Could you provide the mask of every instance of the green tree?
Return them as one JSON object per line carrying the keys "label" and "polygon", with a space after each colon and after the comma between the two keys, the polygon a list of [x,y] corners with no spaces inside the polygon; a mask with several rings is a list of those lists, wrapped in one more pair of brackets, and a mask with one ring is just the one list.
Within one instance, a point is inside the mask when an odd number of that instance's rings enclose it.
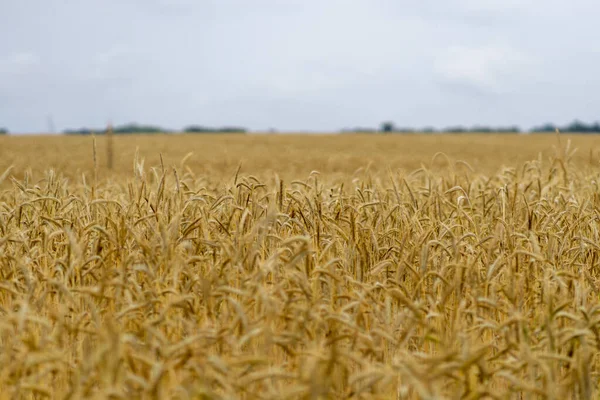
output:
{"label": "green tree", "polygon": [[162,133],[167,131],[161,127],[150,125],[141,125],[134,123],[124,125],[115,127],[112,131],[116,134],[125,134],[148,133]]}
{"label": "green tree", "polygon": [[552,132],[556,131],[557,128],[558,127],[551,123],[546,123],[546,124],[532,128],[532,132]]}
{"label": "green tree", "polygon": [[380,130],[385,133],[389,133],[395,131],[395,127],[394,123],[390,121],[386,121],[381,124]]}
{"label": "green tree", "polygon": [[192,125],[184,128],[184,133],[246,133],[248,129],[241,127],[227,126],[219,128],[208,127],[204,126],[196,125]]}
{"label": "green tree", "polygon": [[452,126],[445,129],[444,130],[445,132],[452,133],[461,133],[468,132],[469,130],[469,129],[463,126]]}
{"label": "green tree", "polygon": [[[151,125],[142,125],[134,123],[118,126],[113,128],[113,132],[116,134],[135,134],[158,133],[164,133],[169,131],[160,127]],[[89,135],[93,133],[99,135],[105,134],[107,132],[107,128],[95,129],[85,127],[77,129],[67,129],[63,131],[65,134],[80,135]]]}

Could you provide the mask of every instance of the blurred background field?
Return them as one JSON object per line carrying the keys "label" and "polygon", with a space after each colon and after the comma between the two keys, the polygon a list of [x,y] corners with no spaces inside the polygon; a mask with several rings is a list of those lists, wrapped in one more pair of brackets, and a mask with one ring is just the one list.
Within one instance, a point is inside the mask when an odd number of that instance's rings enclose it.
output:
{"label": "blurred background field", "polygon": [[[557,138],[555,134],[518,135],[508,134],[381,135],[365,134],[325,135],[240,135],[232,134],[172,135],[154,134],[150,135],[118,135],[114,137],[114,167],[112,171],[107,170],[106,136],[96,136],[98,179],[128,177],[133,176],[133,162],[136,151],[149,167],[160,165],[161,154],[166,167],[189,168],[193,174],[216,179],[233,176],[241,163],[243,172],[262,178],[272,178],[276,172],[281,179],[306,179],[314,169],[333,180],[346,180],[367,167],[372,174],[385,173],[389,170],[410,172],[421,167],[445,168],[449,165],[446,157],[432,157],[442,151],[452,162],[463,161],[470,165],[476,173],[495,174],[504,166],[517,167],[525,162],[541,157],[545,161],[554,155]],[[13,174],[21,177],[28,168],[36,176],[50,168],[69,178],[93,175],[93,138],[89,136],[0,136],[0,171],[14,165]],[[596,164],[599,141],[595,135],[560,135],[563,147],[570,139],[572,148],[578,149],[572,160],[577,165]]]}

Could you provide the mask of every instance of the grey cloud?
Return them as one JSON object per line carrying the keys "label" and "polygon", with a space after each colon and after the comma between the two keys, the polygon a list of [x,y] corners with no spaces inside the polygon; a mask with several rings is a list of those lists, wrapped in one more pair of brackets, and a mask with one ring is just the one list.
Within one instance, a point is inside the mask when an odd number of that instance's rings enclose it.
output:
{"label": "grey cloud", "polygon": [[589,0],[521,0],[378,1],[256,0],[175,0],[89,0],[77,2],[48,2],[40,0],[22,0],[4,5],[0,35],[11,38],[0,42],[0,123],[15,131],[44,130],[48,113],[54,115],[58,128],[134,121],[180,127],[187,123],[240,124],[256,130],[265,128],[327,130],[357,125],[377,125],[386,118],[405,126],[493,123],[531,125],[549,120],[596,119],[595,107],[600,99],[600,82],[596,77],[600,62],[600,47],[594,22],[600,5]]}
{"label": "grey cloud", "polygon": [[436,59],[435,71],[442,83],[455,86],[471,87],[475,92],[496,94],[514,91],[518,89],[520,78],[531,73],[536,64],[529,56],[509,46],[493,44],[479,47],[451,46],[440,53]]}

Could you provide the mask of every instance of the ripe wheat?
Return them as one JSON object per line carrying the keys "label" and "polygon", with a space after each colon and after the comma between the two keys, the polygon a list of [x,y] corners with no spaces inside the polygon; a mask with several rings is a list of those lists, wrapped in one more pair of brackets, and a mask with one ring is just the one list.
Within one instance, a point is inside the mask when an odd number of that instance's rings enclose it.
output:
{"label": "ripe wheat", "polygon": [[241,168],[227,177],[198,174],[184,164],[147,166],[138,154],[128,171],[108,180],[88,173],[78,178],[68,171],[47,170],[42,178],[25,170],[20,178],[9,168],[0,177],[0,398],[139,398],[284,399],[353,398],[393,399],[484,398],[593,398],[598,392],[600,337],[600,297],[599,167],[574,163],[569,144],[562,143],[553,156],[510,166],[488,176],[465,162],[448,161],[449,168],[436,168],[434,162],[408,172],[363,169],[351,177],[313,171],[305,179],[289,180]]}

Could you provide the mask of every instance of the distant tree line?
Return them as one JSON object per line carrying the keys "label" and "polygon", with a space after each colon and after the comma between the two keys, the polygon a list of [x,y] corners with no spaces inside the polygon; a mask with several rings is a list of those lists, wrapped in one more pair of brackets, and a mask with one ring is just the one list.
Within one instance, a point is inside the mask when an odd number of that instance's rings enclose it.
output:
{"label": "distant tree line", "polygon": [[359,127],[350,129],[346,128],[342,130],[342,132],[349,133],[493,133],[517,133],[521,131],[518,126],[505,126],[495,127],[479,125],[476,125],[472,127],[460,126],[452,126],[442,129],[437,129],[433,127],[416,128],[396,126],[393,122],[383,122],[379,129]]}
{"label": "distant tree line", "polygon": [[[174,132],[174,130],[165,129],[161,127],[150,125],[142,125],[133,123],[120,126],[116,126],[112,130],[114,134],[152,134]],[[248,131],[245,128],[237,127],[229,127],[213,128],[196,125],[184,127],[183,132],[188,133],[244,133]],[[107,133],[107,128],[95,129],[87,128],[74,129],[67,129],[62,132],[66,134],[78,135],[103,134]]]}
{"label": "distant tree line", "polygon": [[[496,126],[476,125],[471,127],[458,125],[439,129],[432,127],[417,128],[397,126],[392,122],[386,121],[381,124],[379,128],[364,127],[346,128],[342,129],[341,133],[518,133],[522,130],[517,126]],[[539,133],[560,131],[567,133],[600,133],[600,121],[588,124],[577,119],[569,124],[561,126],[549,123],[531,128],[528,132]],[[177,130],[171,130],[153,125],[131,123],[112,128],[114,134],[153,134],[175,132]],[[200,125],[191,125],[178,132],[191,133],[248,133],[247,129],[242,127],[234,126],[212,127]],[[84,127],[77,129],[67,129],[63,131],[64,134],[75,135],[106,134],[107,128],[95,129]],[[5,135],[9,133],[8,129],[0,127],[0,135]],[[277,132],[272,128],[269,132]]]}
{"label": "distant tree line", "polygon": [[[505,126],[494,126],[476,125],[471,127],[458,125],[447,127],[443,129],[437,129],[432,127],[416,128],[397,126],[392,122],[386,121],[381,124],[379,129],[360,127],[342,129],[342,133],[518,133],[522,131],[517,125]],[[528,131],[533,133],[554,132],[557,130],[567,133],[600,133],[600,122],[595,122],[591,124],[587,124],[578,120],[576,120],[569,124],[564,126],[559,126],[549,123],[539,126],[534,127]]]}
{"label": "distant tree line", "polygon": [[[162,133],[167,131],[163,128],[151,125],[141,125],[132,123],[120,126],[117,126],[112,129],[113,133],[118,134],[130,134],[153,133]],[[85,128],[73,129],[67,129],[62,132],[66,134],[78,135],[101,134],[107,133],[108,129],[106,128],[95,129],[89,128],[83,127]]]}
{"label": "distant tree line", "polygon": [[502,126],[494,127],[479,125],[471,127],[455,126],[447,128],[441,132],[462,133],[460,132],[483,133],[517,133],[522,132],[518,126]]}
{"label": "distant tree line", "polygon": [[600,133],[600,123],[596,122],[591,124],[587,124],[578,120],[576,120],[571,123],[565,126],[557,126],[553,124],[549,123],[536,127],[535,127],[530,131],[535,132],[555,132],[557,128],[562,132],[593,133]]}
{"label": "distant tree line", "polygon": [[208,127],[196,125],[192,125],[184,128],[183,132],[188,133],[246,133],[247,129],[240,127],[229,127],[229,126],[217,128],[212,127]]}

